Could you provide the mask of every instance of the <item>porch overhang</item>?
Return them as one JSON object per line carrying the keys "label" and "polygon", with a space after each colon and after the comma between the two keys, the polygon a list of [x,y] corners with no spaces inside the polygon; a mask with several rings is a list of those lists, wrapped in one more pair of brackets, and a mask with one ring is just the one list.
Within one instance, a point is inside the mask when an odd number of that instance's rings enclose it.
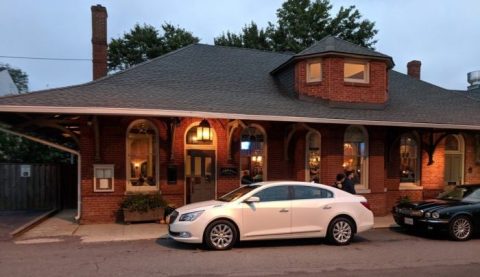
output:
{"label": "porch overhang", "polygon": [[224,113],[224,112],[176,110],[162,109],[146,109],[99,107],[69,107],[47,106],[26,106],[0,105],[0,113],[39,113],[62,114],[89,115],[101,115],[150,116],[187,117],[212,118],[227,119],[254,120],[267,121],[290,122],[317,123],[330,124],[355,125],[403,127],[414,128],[444,129],[467,130],[480,131],[480,125],[472,125],[448,123],[420,122],[377,120],[337,118],[307,117],[259,114]]}

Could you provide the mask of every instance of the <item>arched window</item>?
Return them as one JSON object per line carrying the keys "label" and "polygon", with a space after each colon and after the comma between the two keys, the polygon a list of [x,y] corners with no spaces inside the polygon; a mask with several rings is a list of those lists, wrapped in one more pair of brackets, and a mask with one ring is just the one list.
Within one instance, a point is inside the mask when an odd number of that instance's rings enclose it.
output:
{"label": "arched window", "polygon": [[266,180],[266,136],[263,130],[255,126],[249,126],[243,130],[241,134],[240,159],[241,183],[246,184],[254,182],[260,182]]}
{"label": "arched window", "polygon": [[127,157],[127,190],[137,191],[154,190],[158,188],[157,179],[158,181],[158,158],[157,154],[158,150],[158,132],[154,125],[149,120],[137,120],[131,123],[127,131],[127,149],[126,153]]}
{"label": "arched window", "polygon": [[306,138],[306,181],[320,183],[320,167],[321,151],[320,153],[321,138],[320,133],[315,131],[311,131],[307,133]]}
{"label": "arched window", "polygon": [[447,185],[456,185],[460,184],[464,182],[464,172],[465,146],[464,140],[462,135],[449,135],[445,137],[445,152],[444,175],[444,183]]}
{"label": "arched window", "polygon": [[354,177],[353,182],[361,188],[368,189],[368,138],[366,130],[360,126],[349,126],[346,130],[344,136],[344,158],[343,167],[345,171],[354,171]]}
{"label": "arched window", "polygon": [[417,181],[419,176],[419,167],[418,158],[419,160],[418,150],[419,150],[417,142],[413,135],[409,134],[403,134],[400,139],[400,182],[413,183]]}

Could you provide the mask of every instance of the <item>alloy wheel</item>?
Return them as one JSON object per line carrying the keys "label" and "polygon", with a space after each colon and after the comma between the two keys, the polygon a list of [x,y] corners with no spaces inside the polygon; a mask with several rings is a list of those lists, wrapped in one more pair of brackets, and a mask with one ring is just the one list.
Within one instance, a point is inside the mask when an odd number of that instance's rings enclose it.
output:
{"label": "alloy wheel", "polygon": [[224,249],[228,248],[231,244],[233,240],[234,236],[234,232],[233,230],[229,225],[221,223],[222,224],[216,224],[211,230],[209,234],[209,237],[212,245],[217,249]]}
{"label": "alloy wheel", "polygon": [[470,236],[471,232],[471,224],[469,220],[463,217],[461,217],[457,219],[452,223],[452,232],[455,238],[459,240],[464,240],[468,238]]}
{"label": "alloy wheel", "polygon": [[348,222],[343,220],[338,220],[333,226],[333,228],[332,233],[333,237],[337,243],[344,244],[348,242],[351,238],[352,234],[352,230],[351,226]]}

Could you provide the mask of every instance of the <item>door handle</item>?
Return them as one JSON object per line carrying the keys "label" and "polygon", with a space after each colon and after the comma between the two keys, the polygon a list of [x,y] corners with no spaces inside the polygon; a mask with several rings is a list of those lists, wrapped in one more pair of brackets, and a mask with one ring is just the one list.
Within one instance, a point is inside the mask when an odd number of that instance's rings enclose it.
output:
{"label": "door handle", "polygon": [[328,205],[326,205],[322,208],[325,209],[331,209],[332,207]]}
{"label": "door handle", "polygon": [[283,210],[282,208],[279,212],[283,213],[288,212],[288,209],[283,208]]}

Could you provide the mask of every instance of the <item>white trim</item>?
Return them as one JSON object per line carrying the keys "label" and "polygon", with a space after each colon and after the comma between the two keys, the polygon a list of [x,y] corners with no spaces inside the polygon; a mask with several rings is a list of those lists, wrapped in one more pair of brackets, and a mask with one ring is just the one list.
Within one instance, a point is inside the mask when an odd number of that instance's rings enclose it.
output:
{"label": "white trim", "polygon": [[56,149],[70,153],[77,156],[77,214],[75,217],[76,221],[80,220],[81,216],[82,201],[81,196],[81,156],[80,152],[74,150],[61,145],[31,136],[14,131],[10,130],[0,127],[0,131],[10,134],[22,137],[27,139],[33,141],[49,146]]}
{"label": "white trim", "polygon": [[[364,158],[364,163],[361,167],[361,175],[360,184],[356,184],[355,186],[355,190],[364,191],[369,190],[369,173],[370,169],[369,158],[370,153],[369,152],[370,146],[369,135],[368,130],[364,127],[366,126],[358,125],[350,125],[345,129],[344,133],[343,142],[343,146],[345,143],[345,136],[347,132],[350,128],[359,128],[362,132],[364,136],[365,142],[365,154],[364,156],[360,156],[361,159]],[[343,160],[345,157],[345,151],[343,151]]]}
{"label": "white trim", "polygon": [[319,154],[320,158],[319,163],[319,174],[318,172],[319,177],[319,181],[321,184],[321,173],[322,167],[321,169],[322,153],[321,144],[322,140],[320,131],[315,130],[311,130],[305,135],[306,140],[305,147],[305,164],[304,162],[305,168],[305,180],[306,182],[310,182],[310,178],[311,178],[310,174],[309,157],[309,150],[310,150],[309,146],[310,136],[314,135],[314,134],[318,135],[319,149]]}
{"label": "white trim", "polygon": [[[459,149],[458,151],[452,150],[444,150],[444,156],[446,156],[449,154],[457,155],[461,155],[461,161],[460,170],[461,174],[460,183],[461,184],[465,182],[465,141],[463,135],[459,134],[458,135],[454,134],[448,135],[456,138],[458,143]],[[444,177],[444,184],[447,185],[447,183],[445,180],[445,175]],[[447,135],[443,140],[445,144],[446,138],[448,137]]]}
{"label": "white trim", "polygon": [[187,159],[187,150],[207,150],[214,151],[215,155],[215,165],[214,163],[215,171],[215,192],[214,199],[217,199],[218,189],[217,183],[218,181],[218,170],[217,166],[218,162],[217,151],[217,137],[216,130],[210,122],[209,123],[211,127],[213,136],[213,140],[211,145],[191,144],[186,144],[187,138],[187,134],[191,128],[195,127],[199,125],[201,121],[195,121],[187,126],[184,133],[183,137],[184,153],[184,192],[184,205],[189,204],[186,202],[187,190],[186,192],[187,185],[186,178],[186,171],[185,171]]}
{"label": "white trim", "polygon": [[[344,61],[344,82],[354,83],[369,84],[370,82],[370,68],[369,63],[368,61],[356,60],[351,60],[347,59],[345,60]],[[345,77],[345,68],[346,64],[353,64],[362,65],[366,68],[364,68],[365,74],[364,79],[357,79],[349,78]]]}
{"label": "white trim", "polygon": [[166,116],[211,118],[234,119],[246,120],[269,121],[301,122],[310,123],[322,123],[333,124],[356,125],[382,126],[401,127],[411,127],[424,128],[447,129],[480,130],[480,125],[449,124],[437,123],[426,123],[402,121],[359,120],[351,119],[316,118],[308,117],[286,116],[241,114],[233,113],[225,113],[194,111],[177,110],[155,109],[142,109],[122,108],[100,107],[93,108],[89,107],[62,107],[40,106],[22,106],[0,105],[0,112],[14,112],[37,113],[83,114],[110,115],[124,115],[147,116]]}
{"label": "white trim", "polygon": [[420,186],[416,184],[418,183],[408,182],[401,182],[399,185],[399,190],[423,190],[423,186]]}
{"label": "white trim", "polygon": [[[137,119],[130,122],[125,134],[125,144],[126,150],[125,154],[126,172],[125,171],[126,182],[125,193],[148,192],[154,192],[160,190],[160,186],[159,147],[160,140],[159,139],[159,132],[157,126],[151,120],[145,119]],[[147,122],[154,128],[155,134],[154,138],[156,143],[151,142],[155,144],[155,149],[152,149],[152,154],[154,154],[155,162],[155,187],[151,186],[134,186],[130,183],[131,177],[131,169],[129,156],[130,152],[129,133],[131,128],[136,124],[143,121]]]}
{"label": "white trim", "polygon": [[[309,83],[321,82],[322,80],[323,75],[322,60],[320,59],[311,59],[313,60],[309,60],[306,64],[306,82]],[[312,65],[313,64],[319,64],[320,66],[320,76],[317,78],[311,78],[310,73],[310,65]]]}
{"label": "white trim", "polygon": [[[267,181],[268,179],[268,138],[267,133],[264,127],[258,124],[254,123],[249,123],[251,124],[246,125],[244,129],[241,131],[240,135],[240,139],[243,132],[249,127],[258,129],[263,134],[264,138],[263,156],[264,162],[262,167],[263,173],[262,177],[262,181]],[[241,155],[241,149],[240,151],[239,158],[240,158],[238,167],[240,172],[239,177],[239,185],[241,185],[242,174],[241,161],[242,156]],[[240,140],[240,144],[241,143],[241,139]]]}
{"label": "white trim", "polygon": [[[115,178],[114,171],[114,164],[94,164],[93,167],[93,184],[94,192],[114,192],[114,187],[115,189],[114,182]],[[111,189],[104,189],[97,187],[96,181],[97,179],[96,172],[97,174],[97,169],[107,169],[111,170],[111,177],[108,179],[111,179],[112,183],[112,185]],[[106,179],[108,178],[104,178],[102,179]]]}

